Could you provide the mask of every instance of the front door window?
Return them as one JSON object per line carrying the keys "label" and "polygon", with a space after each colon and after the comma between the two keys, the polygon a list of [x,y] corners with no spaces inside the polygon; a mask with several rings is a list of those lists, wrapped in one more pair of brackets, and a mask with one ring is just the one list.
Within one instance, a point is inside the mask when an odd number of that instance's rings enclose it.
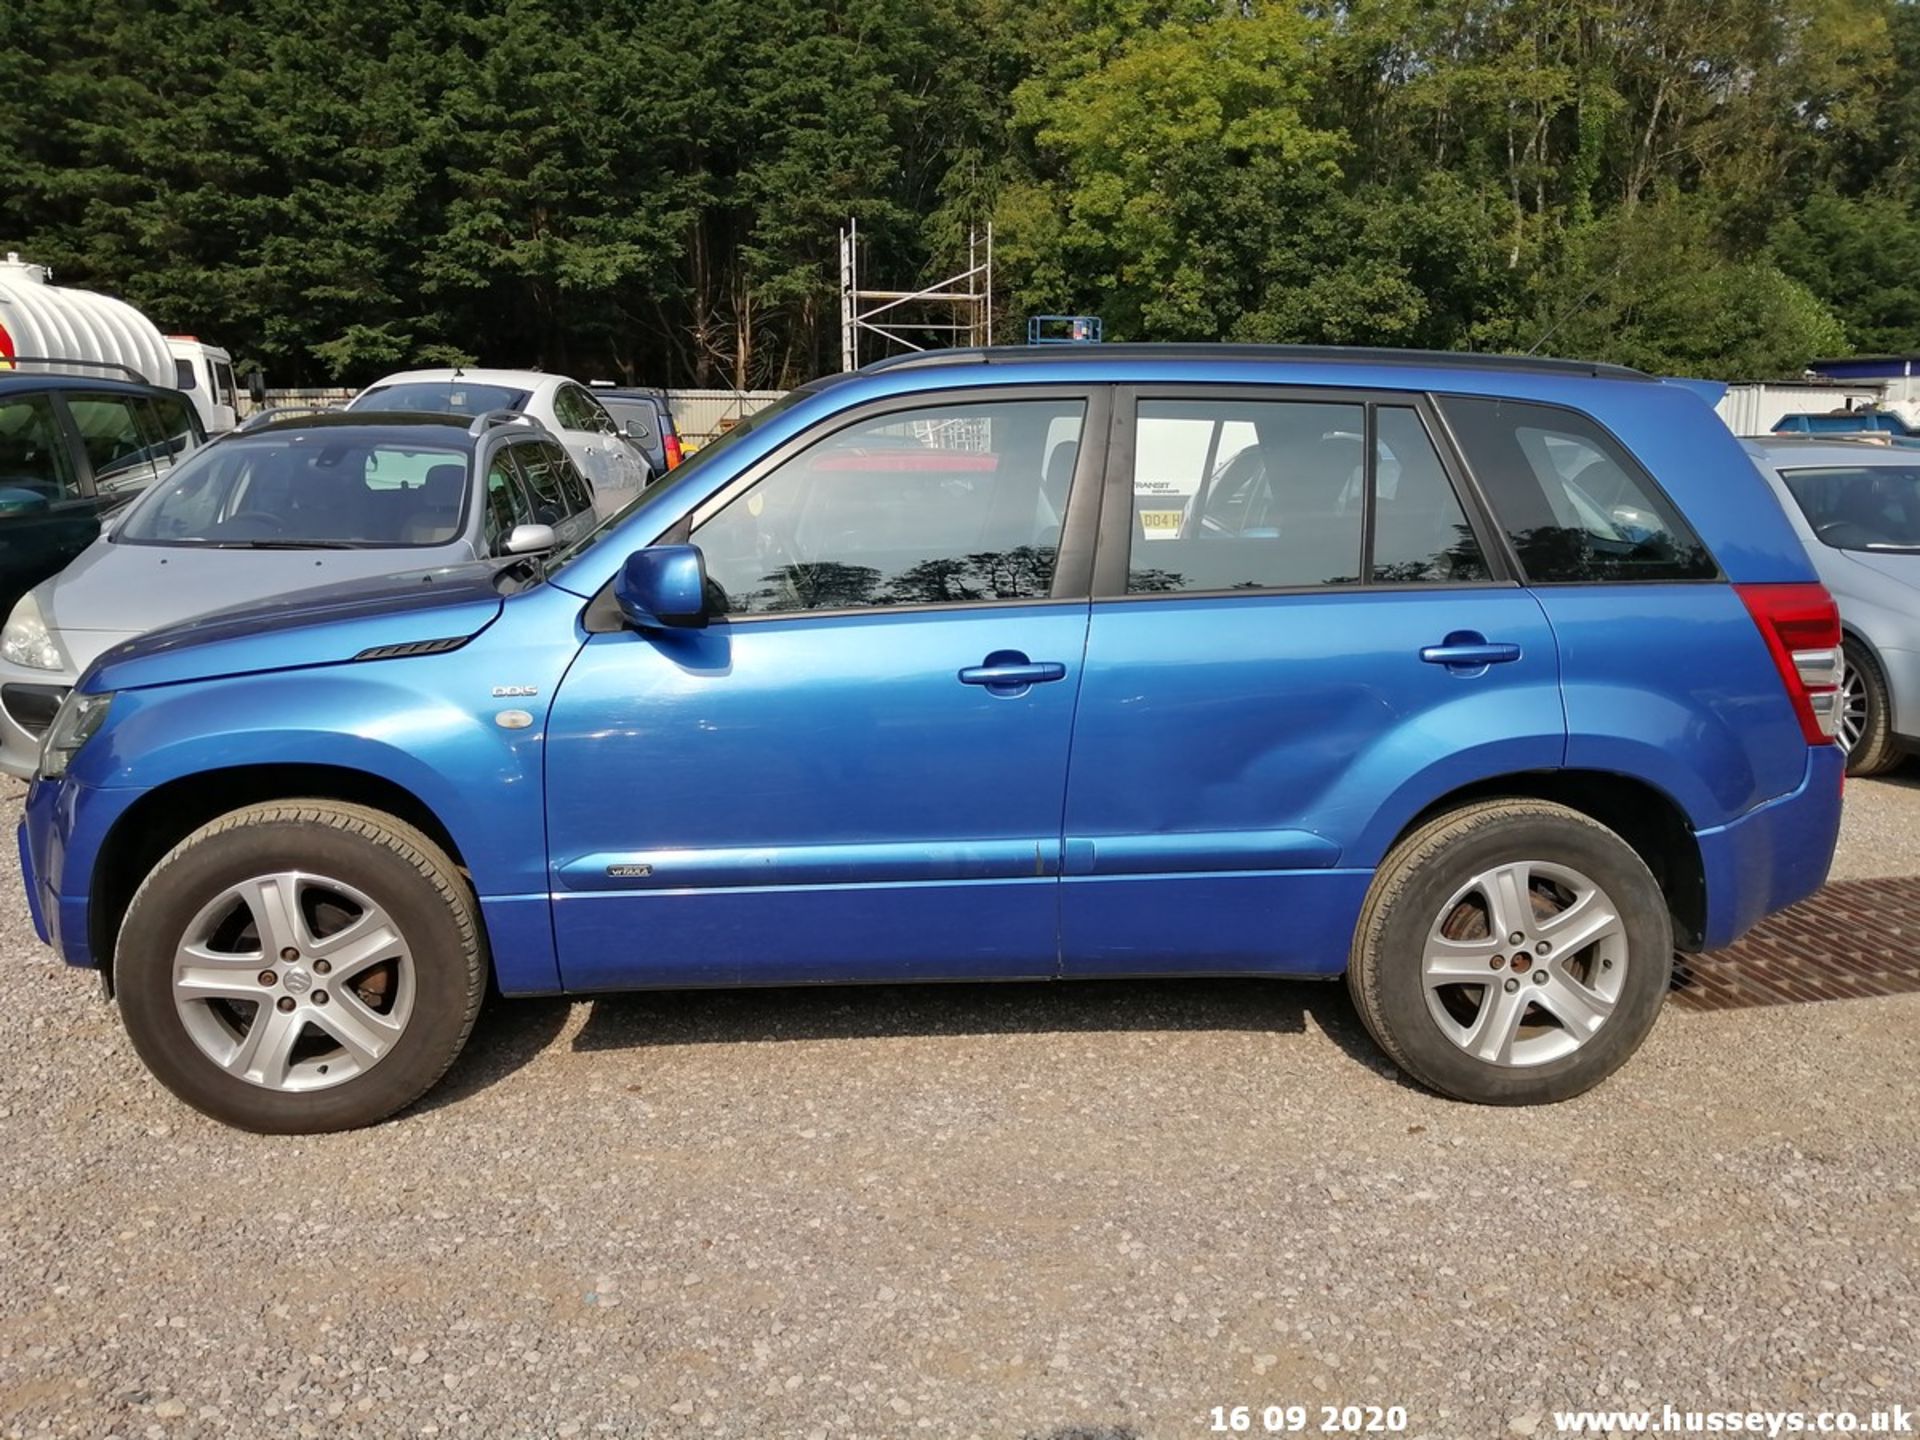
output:
{"label": "front door window", "polygon": [[732,615],[1043,599],[1050,595],[1064,509],[1064,487],[1048,484],[1063,467],[1069,477],[1085,411],[1080,399],[993,401],[899,412],[842,429],[779,467],[695,530],[718,607]]}

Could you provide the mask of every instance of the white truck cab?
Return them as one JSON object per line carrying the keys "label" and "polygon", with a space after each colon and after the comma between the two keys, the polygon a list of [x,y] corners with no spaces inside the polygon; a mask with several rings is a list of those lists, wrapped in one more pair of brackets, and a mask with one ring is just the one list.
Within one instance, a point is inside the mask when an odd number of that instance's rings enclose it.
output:
{"label": "white truck cab", "polygon": [[210,436],[233,430],[238,419],[235,381],[230,354],[225,349],[205,343],[191,335],[168,335],[165,340],[173,359],[175,373],[173,383],[189,397]]}

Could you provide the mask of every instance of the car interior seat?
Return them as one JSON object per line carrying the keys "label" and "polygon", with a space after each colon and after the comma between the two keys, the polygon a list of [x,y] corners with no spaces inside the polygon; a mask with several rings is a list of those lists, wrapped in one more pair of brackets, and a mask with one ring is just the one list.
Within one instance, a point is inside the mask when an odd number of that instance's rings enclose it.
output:
{"label": "car interior seat", "polygon": [[450,541],[459,522],[466,483],[466,466],[450,462],[430,467],[416,496],[413,511],[404,528],[403,537],[408,544],[435,544]]}

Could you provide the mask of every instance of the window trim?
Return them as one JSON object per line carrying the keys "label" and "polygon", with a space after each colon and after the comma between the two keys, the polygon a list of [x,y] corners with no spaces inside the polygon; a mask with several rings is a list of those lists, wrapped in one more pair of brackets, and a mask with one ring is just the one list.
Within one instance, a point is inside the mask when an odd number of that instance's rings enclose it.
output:
{"label": "window trim", "polygon": [[808,449],[850,428],[892,415],[931,409],[1012,401],[1078,400],[1085,406],[1050,594],[1040,597],[890,606],[867,606],[714,617],[714,624],[747,624],[845,616],[969,612],[985,609],[1087,603],[1103,497],[1098,475],[1105,468],[1113,387],[1105,383],[994,385],[911,392],[884,397],[840,411],[794,437],[733,478],[648,543],[690,543],[692,533],[768,475]]}
{"label": "window trim", "polygon": [[[1587,586],[1724,585],[1729,579],[1715,552],[1699,532],[1698,527],[1630,447],[1598,415],[1561,402],[1479,392],[1435,391],[1430,396],[1436,436],[1444,435],[1446,447],[1472,485],[1497,540],[1500,553],[1517,582],[1530,589],[1554,589]],[[1498,522],[1483,484],[1474,473],[1446,415],[1443,402],[1449,399],[1523,404],[1568,415],[1592,427],[1626,460],[1629,477],[1641,484],[1676,516],[1713,564],[1713,575],[1688,578],[1622,576],[1563,580],[1535,579],[1527,574],[1503,524]]]}
{"label": "window trim", "polygon": [[[1478,487],[1461,462],[1450,433],[1443,430],[1431,395],[1426,391],[1292,384],[1168,382],[1116,386],[1107,471],[1102,491],[1106,509],[1093,574],[1093,598],[1100,603],[1172,602],[1191,599],[1290,597],[1517,588],[1520,575]],[[1365,428],[1362,525],[1361,578],[1358,584],[1216,589],[1129,593],[1126,588],[1131,556],[1135,443],[1139,403],[1157,400],[1341,404],[1362,406]],[[1375,407],[1411,408],[1424,427],[1466,521],[1480,547],[1489,575],[1480,580],[1375,582],[1371,574],[1377,455]]]}

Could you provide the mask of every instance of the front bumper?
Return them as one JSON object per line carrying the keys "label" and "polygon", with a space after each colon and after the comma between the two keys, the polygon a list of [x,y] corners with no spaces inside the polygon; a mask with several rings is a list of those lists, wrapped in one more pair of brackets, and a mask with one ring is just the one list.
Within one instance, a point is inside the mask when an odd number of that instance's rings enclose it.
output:
{"label": "front bumper", "polygon": [[1810,896],[1825,883],[1839,832],[1845,757],[1837,744],[1809,747],[1806,773],[1797,789],[1759,806],[1729,824],[1697,833],[1703,865],[1707,903],[1703,949],[1712,950],[1729,945],[1765,916]]}
{"label": "front bumper", "polygon": [[147,791],[132,789],[95,789],[68,778],[58,781],[36,780],[29,789],[19,836],[22,873],[37,934],[69,964],[88,968],[96,964],[89,936],[90,892],[99,849],[118,818]]}

